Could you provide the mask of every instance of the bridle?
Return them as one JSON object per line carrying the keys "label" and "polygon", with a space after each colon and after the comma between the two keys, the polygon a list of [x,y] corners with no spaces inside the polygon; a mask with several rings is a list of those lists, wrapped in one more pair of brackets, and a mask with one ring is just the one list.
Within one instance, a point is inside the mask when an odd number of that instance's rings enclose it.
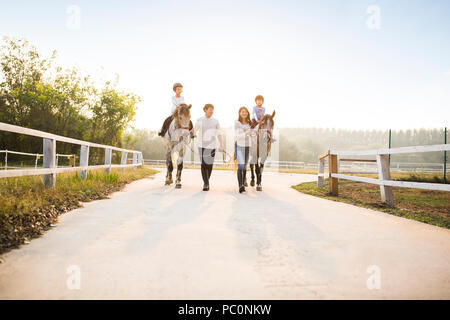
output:
{"label": "bridle", "polygon": [[[266,140],[267,146],[266,151],[267,149],[269,154],[270,152],[270,141],[272,138],[272,130],[270,129],[263,129],[262,126],[264,120],[262,118],[258,125],[257,134],[257,140],[259,143],[260,134],[261,129],[266,131],[268,136]],[[259,158],[259,144],[258,142],[258,148],[257,153]]]}
{"label": "bridle", "polygon": [[258,138],[260,134],[261,129],[262,130],[265,130],[268,134],[268,138],[271,139],[272,137],[272,130],[270,129],[262,129],[262,126],[263,120],[261,120],[258,125]]}

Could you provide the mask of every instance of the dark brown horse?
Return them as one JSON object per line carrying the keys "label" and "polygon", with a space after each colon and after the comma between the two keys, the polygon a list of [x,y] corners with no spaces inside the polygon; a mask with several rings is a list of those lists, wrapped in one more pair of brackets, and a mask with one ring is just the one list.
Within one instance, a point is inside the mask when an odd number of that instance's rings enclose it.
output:
{"label": "dark brown horse", "polygon": [[250,185],[253,186],[255,185],[255,172],[256,174],[256,191],[262,191],[262,175],[264,167],[264,164],[271,151],[272,135],[274,126],[274,122],[275,110],[271,115],[266,114],[262,118],[255,126],[256,134],[252,139],[250,151],[250,158],[251,180]]}

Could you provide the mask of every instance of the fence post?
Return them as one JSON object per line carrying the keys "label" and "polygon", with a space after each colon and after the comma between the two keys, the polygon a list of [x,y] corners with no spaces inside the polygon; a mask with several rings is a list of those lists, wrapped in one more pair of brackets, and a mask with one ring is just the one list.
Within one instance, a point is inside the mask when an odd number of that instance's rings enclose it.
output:
{"label": "fence post", "polygon": [[135,171],[137,166],[138,160],[138,154],[135,152],[133,152],[133,170]]}
{"label": "fence post", "polygon": [[[445,185],[447,183],[446,178],[446,171],[447,157],[447,153],[448,152],[444,151],[444,167],[443,174],[444,176],[443,179]],[[445,127],[444,134],[444,144],[447,144],[447,127]]]}
{"label": "fence post", "polygon": [[[80,167],[83,167],[88,166],[89,152],[89,146],[82,145],[81,147],[80,156]],[[80,178],[82,179],[86,179],[87,177],[87,170],[81,170],[80,173]]]}
{"label": "fence post", "polygon": [[[383,154],[379,154],[375,157],[377,157],[377,161],[379,180],[391,180],[390,174],[389,159],[389,155]],[[380,185],[380,189],[381,197],[382,202],[392,207],[394,206],[393,191],[391,186]]]}
{"label": "fence post", "polygon": [[329,158],[329,190],[332,195],[338,196],[338,179],[331,176],[331,174],[336,173],[337,175],[338,171],[337,155],[329,154],[328,158]]}
{"label": "fence post", "polygon": [[73,167],[77,166],[76,165],[76,156],[74,153],[70,159],[70,165]]}
{"label": "fence post", "polygon": [[[127,153],[126,151],[122,151],[121,164],[122,165],[126,165],[127,163]],[[123,171],[124,171],[125,167],[121,167],[120,170]]]}
{"label": "fence post", "polygon": [[[55,168],[56,162],[56,140],[52,139],[48,139],[44,138],[43,141],[43,168]],[[51,188],[55,187],[56,181],[56,173],[52,173],[50,174],[44,174],[43,177],[43,182],[45,187]]]}
{"label": "fence post", "polygon": [[[104,164],[107,165],[111,165],[111,159],[112,153],[110,148],[106,148],[105,151],[105,159]],[[105,168],[105,172],[108,174],[110,173],[111,167],[107,167],[109,168]]]}
{"label": "fence post", "polygon": [[[393,130],[389,129],[389,148],[390,150],[392,146],[392,142],[391,144],[392,140],[392,131]],[[389,163],[390,165],[391,155],[390,153],[388,157],[389,161]]]}
{"label": "fence post", "polygon": [[141,151],[139,154],[138,162],[139,160],[140,167],[143,167],[144,163],[143,162],[143,155]]}
{"label": "fence post", "polygon": [[319,158],[318,171],[318,178],[317,187],[319,188],[323,188],[324,186],[324,174],[325,160],[326,159],[322,158],[320,160]]}

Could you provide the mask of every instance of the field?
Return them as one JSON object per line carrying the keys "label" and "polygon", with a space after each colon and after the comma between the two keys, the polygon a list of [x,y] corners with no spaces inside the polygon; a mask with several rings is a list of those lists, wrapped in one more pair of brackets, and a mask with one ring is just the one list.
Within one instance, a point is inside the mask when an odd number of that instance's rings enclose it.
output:
{"label": "field", "polygon": [[[450,192],[405,188],[393,188],[395,207],[389,208],[381,202],[379,186],[371,184],[340,179],[339,182],[339,196],[337,197],[330,194],[328,187],[328,179],[325,179],[325,188],[321,189],[317,188],[316,182],[309,182],[296,185],[292,187],[301,192],[312,195],[331,200],[343,202],[381,211],[391,214],[439,226],[445,228],[450,228]],[[397,180],[424,182],[441,182],[443,178],[442,176],[430,174],[405,174],[392,174],[392,179]],[[377,175],[359,175],[373,178],[377,178]]]}

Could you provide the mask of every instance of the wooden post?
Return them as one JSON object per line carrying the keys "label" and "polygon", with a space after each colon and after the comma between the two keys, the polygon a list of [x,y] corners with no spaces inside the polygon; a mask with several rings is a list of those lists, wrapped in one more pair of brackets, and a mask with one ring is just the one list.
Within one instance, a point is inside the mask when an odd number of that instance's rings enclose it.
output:
{"label": "wooden post", "polygon": [[338,173],[337,156],[337,155],[330,154],[328,157],[329,159],[329,190],[332,195],[338,196],[338,179],[331,176],[332,173]]}
{"label": "wooden post", "polygon": [[[43,168],[55,168],[56,162],[56,140],[52,139],[48,139],[44,138],[43,141]],[[43,175],[43,180],[44,186],[48,188],[52,188],[55,187],[56,183],[56,173],[50,173],[52,174],[47,174]]]}
{"label": "wooden post", "polygon": [[[80,156],[80,167],[88,166],[89,152],[89,146],[86,146],[82,145],[81,147]],[[80,178],[82,179],[86,179],[87,177],[87,170],[81,170],[80,173]]]}
{"label": "wooden post", "polygon": [[133,154],[133,161],[134,167],[133,165],[133,170],[137,170],[136,169],[138,162],[138,155],[135,151]]}
{"label": "wooden post", "polygon": [[[111,165],[111,161],[112,151],[110,148],[106,148],[105,151],[105,159],[104,164],[107,165]],[[105,172],[108,174],[110,173],[111,167],[107,168],[105,168]]]}
{"label": "wooden post", "polygon": [[318,179],[317,186],[319,188],[323,188],[324,186],[324,172],[325,162],[325,158],[321,158],[323,159],[319,159],[318,175]]}
{"label": "wooden post", "polygon": [[[377,155],[377,161],[379,180],[391,180],[390,174],[389,159],[389,155],[383,154],[381,155]],[[394,206],[393,191],[391,186],[380,185],[380,189],[381,197],[382,202],[392,207]]]}
{"label": "wooden post", "polygon": [[76,165],[76,155],[72,155],[72,157],[70,159],[70,165],[73,167],[77,166]]}
{"label": "wooden post", "polygon": [[[122,151],[121,164],[122,165],[128,164],[127,163],[127,153],[126,151]],[[121,171],[124,171],[125,167],[121,167],[121,169],[120,167]]]}

